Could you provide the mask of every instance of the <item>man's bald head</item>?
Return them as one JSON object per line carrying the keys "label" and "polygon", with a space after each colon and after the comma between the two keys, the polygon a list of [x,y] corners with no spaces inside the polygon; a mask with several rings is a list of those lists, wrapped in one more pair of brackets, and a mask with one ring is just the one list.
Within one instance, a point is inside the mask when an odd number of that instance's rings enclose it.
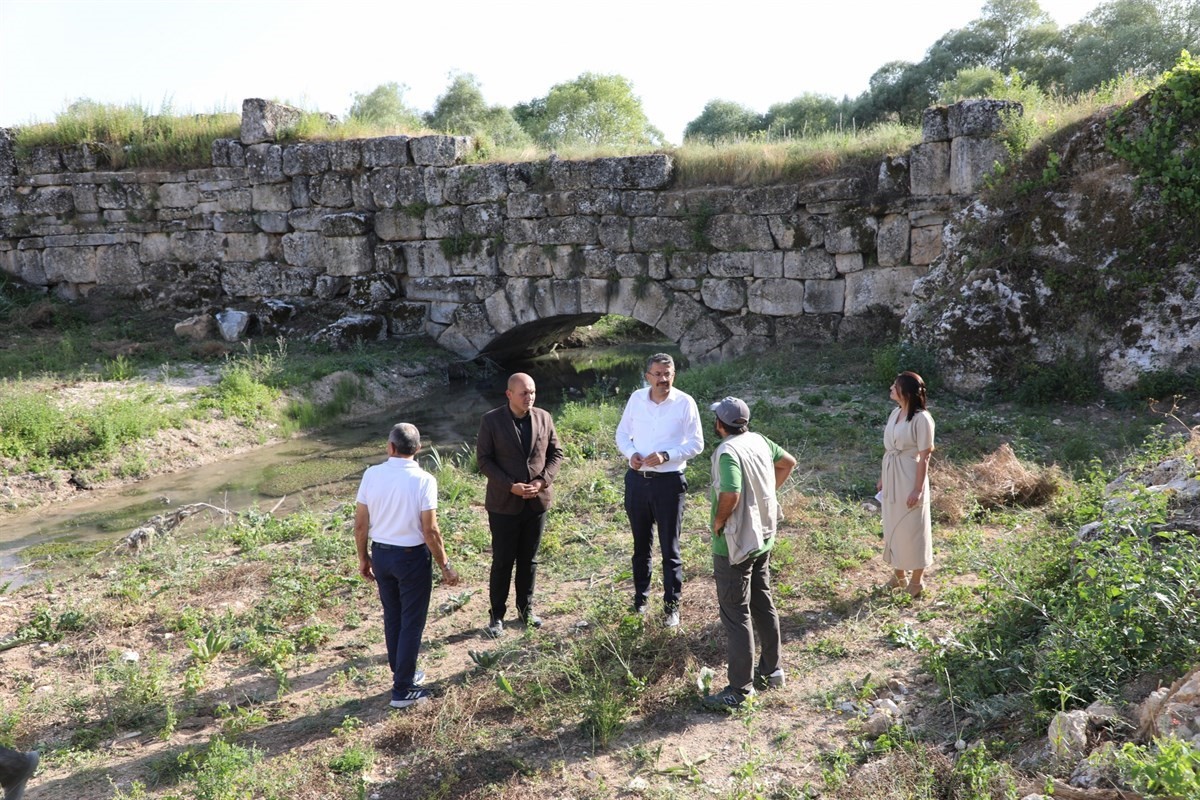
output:
{"label": "man's bald head", "polygon": [[524,373],[515,373],[509,377],[506,393],[512,414],[518,418],[526,416],[533,407],[536,394],[536,386],[532,377]]}

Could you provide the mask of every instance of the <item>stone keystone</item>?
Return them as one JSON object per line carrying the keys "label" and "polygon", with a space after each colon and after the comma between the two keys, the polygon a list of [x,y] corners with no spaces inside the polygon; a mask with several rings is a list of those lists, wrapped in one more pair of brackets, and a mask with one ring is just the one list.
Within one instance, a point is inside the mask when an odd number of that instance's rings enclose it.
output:
{"label": "stone keystone", "polygon": [[258,98],[251,98],[243,101],[240,137],[243,144],[254,144],[274,141],[281,130],[298,122],[304,113],[301,109]]}

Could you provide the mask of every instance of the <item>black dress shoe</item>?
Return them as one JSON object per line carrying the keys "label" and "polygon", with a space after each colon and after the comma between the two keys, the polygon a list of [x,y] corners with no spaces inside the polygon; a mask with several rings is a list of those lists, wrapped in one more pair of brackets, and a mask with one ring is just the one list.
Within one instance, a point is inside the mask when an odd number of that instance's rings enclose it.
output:
{"label": "black dress shoe", "polygon": [[531,627],[536,629],[542,627],[542,619],[535,613],[531,611],[520,615],[521,620],[527,628]]}

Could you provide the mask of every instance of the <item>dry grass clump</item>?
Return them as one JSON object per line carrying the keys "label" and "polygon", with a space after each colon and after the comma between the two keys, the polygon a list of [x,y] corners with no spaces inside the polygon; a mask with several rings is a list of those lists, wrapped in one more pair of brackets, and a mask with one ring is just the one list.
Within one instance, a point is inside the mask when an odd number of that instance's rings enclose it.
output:
{"label": "dry grass clump", "polygon": [[1045,504],[1057,493],[1063,480],[1061,472],[1056,466],[1042,467],[1029,467],[1018,458],[1009,444],[1005,443],[981,461],[964,469],[936,469],[938,464],[935,460],[935,482],[938,488],[932,501],[935,510],[940,518],[956,523],[966,519],[975,507],[989,510],[1010,506],[1033,507]]}

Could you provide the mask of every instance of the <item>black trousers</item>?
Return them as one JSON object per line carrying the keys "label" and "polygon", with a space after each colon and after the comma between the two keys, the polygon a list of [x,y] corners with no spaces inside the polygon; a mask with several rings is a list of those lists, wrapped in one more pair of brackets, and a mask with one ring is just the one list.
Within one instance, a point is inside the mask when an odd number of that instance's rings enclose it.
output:
{"label": "black trousers", "polygon": [[509,585],[512,580],[514,565],[516,569],[516,607],[519,614],[523,616],[531,610],[535,583],[537,562],[536,557],[545,526],[545,512],[534,512],[527,502],[525,510],[515,515],[488,513],[492,547],[492,560],[489,584],[491,618],[503,620],[507,607]]}
{"label": "black trousers", "polygon": [[664,610],[674,609],[679,605],[683,579],[680,538],[687,484],[682,472],[644,473],[628,469],[625,479],[625,507],[633,535],[634,545],[632,564],[635,589],[634,606],[641,608],[647,601],[651,580],[651,552],[656,527],[662,560]]}

